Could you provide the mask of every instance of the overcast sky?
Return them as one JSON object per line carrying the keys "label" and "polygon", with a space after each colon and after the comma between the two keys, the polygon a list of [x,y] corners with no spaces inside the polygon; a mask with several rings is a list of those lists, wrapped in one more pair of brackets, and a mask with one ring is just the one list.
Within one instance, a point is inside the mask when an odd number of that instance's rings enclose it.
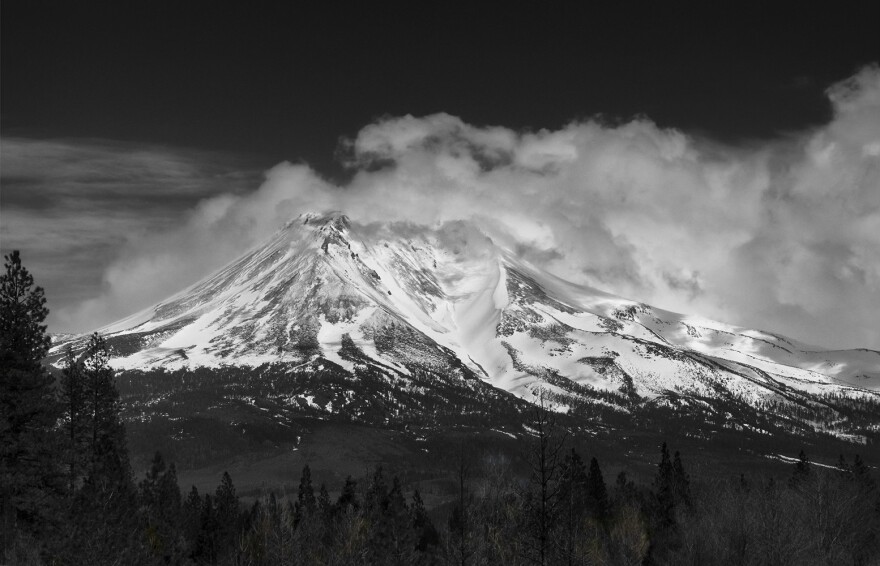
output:
{"label": "overcast sky", "polygon": [[827,347],[880,347],[880,78],[879,4],[835,3],[832,10],[701,12],[643,7],[630,11],[541,4],[519,12],[445,6],[433,12],[332,9],[301,12],[288,3],[258,9],[205,3],[4,2],[0,8],[0,249],[20,249],[25,263],[48,293],[51,331],[86,331],[148,305],[209,273],[263,238],[292,214],[334,207],[364,221],[405,219],[425,223],[471,217],[554,273],[650,304],[777,332]]}

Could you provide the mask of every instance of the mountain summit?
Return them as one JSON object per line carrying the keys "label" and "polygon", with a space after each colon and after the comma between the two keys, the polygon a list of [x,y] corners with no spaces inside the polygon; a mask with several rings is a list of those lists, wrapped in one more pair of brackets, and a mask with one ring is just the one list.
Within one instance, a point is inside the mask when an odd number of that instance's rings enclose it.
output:
{"label": "mountain summit", "polygon": [[[868,350],[832,351],[811,348],[780,336],[669,312],[564,281],[538,269],[497,245],[470,222],[452,222],[431,229],[402,223],[362,225],[337,214],[305,214],[293,220],[263,244],[212,275],[163,302],[100,330],[108,338],[114,367],[119,370],[240,367],[283,364],[290,368],[330,365],[352,376],[365,366],[391,378],[405,380],[416,374],[434,374],[465,382],[476,380],[531,401],[538,389],[551,397],[562,412],[597,403],[624,414],[639,403],[689,405],[721,401],[778,410],[831,398],[852,399],[875,396],[880,387],[880,353]],[[81,338],[59,342],[52,351],[57,355],[66,344],[79,345]]]}

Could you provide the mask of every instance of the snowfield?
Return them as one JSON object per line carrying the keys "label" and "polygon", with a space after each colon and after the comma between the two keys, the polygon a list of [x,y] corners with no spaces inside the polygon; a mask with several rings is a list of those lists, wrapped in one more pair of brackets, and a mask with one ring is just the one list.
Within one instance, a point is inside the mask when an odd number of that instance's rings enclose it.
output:
{"label": "snowfield", "polygon": [[[597,398],[598,392],[643,400],[675,394],[696,399],[728,396],[752,404],[791,401],[793,395],[876,396],[880,390],[880,353],[868,350],[820,350],[772,334],[665,311],[562,280],[534,268],[492,242],[474,226],[458,222],[419,231],[408,225],[359,226],[340,214],[306,214],[294,220],[265,243],[214,274],[154,306],[99,330],[108,337],[114,369],[129,369],[258,366],[265,363],[305,364],[320,357],[352,373],[357,363],[368,364],[403,377],[420,367],[471,378],[475,377],[525,399],[533,399],[537,387],[556,394],[558,409],[567,408],[566,398],[614,404],[613,397]],[[81,347],[87,337],[64,336],[55,343],[51,355],[59,357],[66,346]]]}

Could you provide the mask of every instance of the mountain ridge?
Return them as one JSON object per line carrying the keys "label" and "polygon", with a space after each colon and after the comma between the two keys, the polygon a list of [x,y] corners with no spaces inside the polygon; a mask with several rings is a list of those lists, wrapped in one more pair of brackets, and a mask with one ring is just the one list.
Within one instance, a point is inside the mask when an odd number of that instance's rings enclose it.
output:
{"label": "mountain ridge", "polygon": [[[680,315],[559,279],[536,268],[495,243],[471,223],[453,222],[429,228],[405,224],[357,224],[341,213],[307,214],[292,220],[268,240],[220,270],[154,306],[100,329],[111,349],[111,365],[121,371],[284,364],[292,371],[325,361],[352,375],[363,365],[393,380],[410,378],[418,371],[463,381],[476,379],[532,403],[546,393],[563,413],[599,403],[626,414],[639,402],[697,405],[720,402],[744,403],[772,412],[777,405],[793,408],[821,404],[824,397],[877,400],[880,387],[880,353],[869,350],[820,350],[772,333],[745,329],[693,316]],[[85,337],[67,338],[53,345],[50,360],[58,365],[65,346],[81,347]]]}

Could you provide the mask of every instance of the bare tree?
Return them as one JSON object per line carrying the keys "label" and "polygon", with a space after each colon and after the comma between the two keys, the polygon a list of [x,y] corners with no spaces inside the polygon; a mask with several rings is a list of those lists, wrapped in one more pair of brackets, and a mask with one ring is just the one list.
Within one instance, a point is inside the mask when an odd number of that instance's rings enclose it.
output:
{"label": "bare tree", "polygon": [[526,522],[533,540],[530,559],[541,566],[547,564],[550,551],[551,534],[559,511],[561,486],[560,480],[565,446],[568,434],[559,427],[553,407],[546,399],[546,391],[539,387],[534,393],[538,400],[532,411],[529,427],[533,436],[533,443],[528,455],[529,464],[531,472],[524,499],[527,507]]}
{"label": "bare tree", "polygon": [[457,475],[459,496],[448,522],[449,531],[453,536],[456,544],[453,549],[455,562],[462,566],[466,566],[473,552],[469,544],[470,530],[470,504],[471,496],[468,491],[467,484],[470,472],[470,467],[465,456],[465,446],[462,440],[457,469]]}

